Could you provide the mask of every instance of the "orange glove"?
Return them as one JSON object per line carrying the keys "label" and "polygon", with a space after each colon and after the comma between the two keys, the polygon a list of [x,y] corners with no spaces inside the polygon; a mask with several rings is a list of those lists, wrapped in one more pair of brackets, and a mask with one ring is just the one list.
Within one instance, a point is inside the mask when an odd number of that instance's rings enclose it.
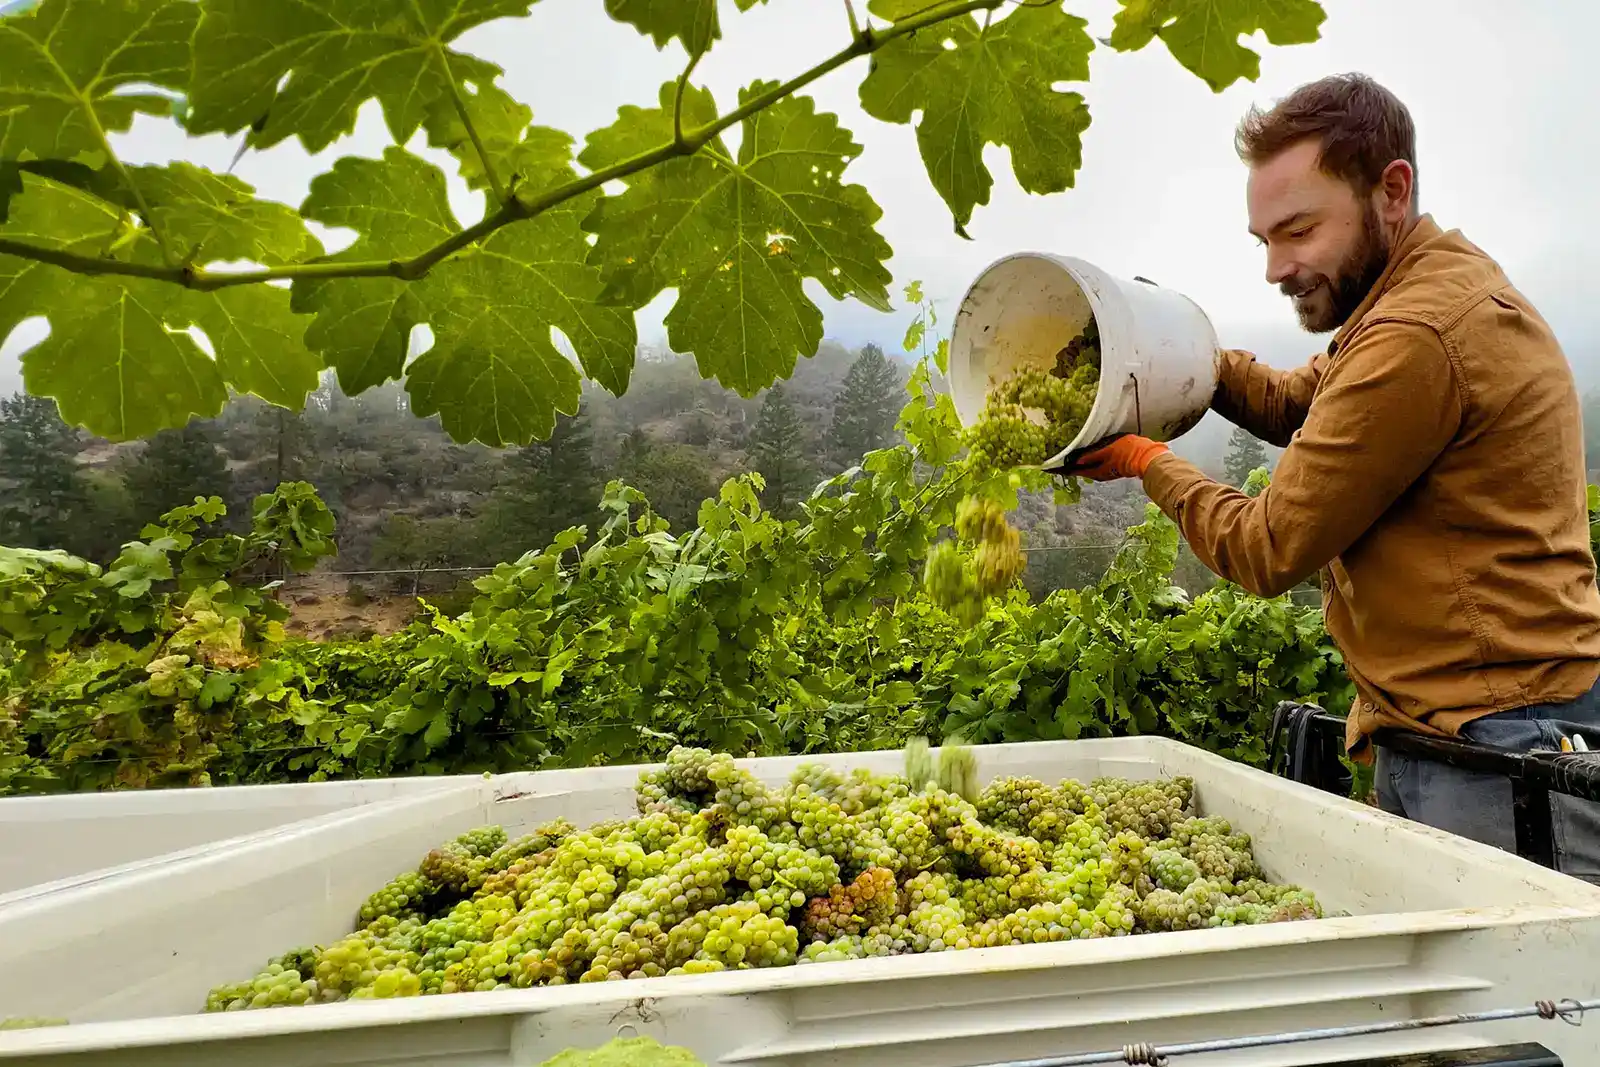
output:
{"label": "orange glove", "polygon": [[1166,444],[1136,435],[1123,435],[1095,450],[1081,456],[1069,473],[1097,482],[1125,478],[1142,478],[1154,457],[1171,451]]}

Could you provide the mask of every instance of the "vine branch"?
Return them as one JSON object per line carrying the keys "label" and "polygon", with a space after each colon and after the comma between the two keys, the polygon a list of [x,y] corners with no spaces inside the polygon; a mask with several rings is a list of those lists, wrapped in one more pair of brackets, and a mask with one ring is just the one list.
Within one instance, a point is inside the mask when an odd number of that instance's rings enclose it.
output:
{"label": "vine branch", "polygon": [[684,145],[685,139],[682,124],[682,110],[689,79],[705,53],[703,49],[692,54],[685,68],[677,80],[673,111],[674,147]]}
{"label": "vine branch", "polygon": [[443,68],[455,107],[464,125],[470,140],[481,161],[485,177],[497,202],[503,204],[507,201],[506,190],[502,185],[492,160],[470,114],[459,86],[450,70],[448,59],[439,43],[434,41],[434,51]]}
{"label": "vine branch", "polygon": [[[449,236],[433,247],[409,259],[332,261],[320,260],[249,270],[209,270],[186,265],[159,266],[82,255],[0,236],[0,253],[54,265],[80,274],[142,277],[174,283],[196,291],[210,291],[277,280],[389,277],[410,281],[420,279],[442,260],[512,223],[532,218],[562,203],[680,156],[692,155],[724,131],[775,104],[853,60],[869,55],[895,40],[931,26],[979,11],[993,12],[1008,0],[948,0],[884,28],[861,33],[847,46],[801,74],[753,98],[710,123],[635,156],[524,199],[513,195],[480,221]],[[128,182],[148,222],[142,195]],[[696,59],[679,79],[685,81]]]}
{"label": "vine branch", "polygon": [[170,268],[175,266],[171,251],[147,204],[143,194],[114,150],[94,108],[88,102],[80,99],[83,112],[88,118],[108,160],[115,169],[120,179],[132,196],[141,216],[150,230],[164,261]]}
{"label": "vine branch", "polygon": [[467,107],[459,85],[451,68],[448,56],[439,40],[430,36],[430,28],[416,0],[410,0],[411,13],[420,32],[430,37],[432,57],[438,62],[447,85],[455,108],[462,121],[470,141],[478,155],[486,178],[496,202],[504,204],[507,198],[492,161]]}

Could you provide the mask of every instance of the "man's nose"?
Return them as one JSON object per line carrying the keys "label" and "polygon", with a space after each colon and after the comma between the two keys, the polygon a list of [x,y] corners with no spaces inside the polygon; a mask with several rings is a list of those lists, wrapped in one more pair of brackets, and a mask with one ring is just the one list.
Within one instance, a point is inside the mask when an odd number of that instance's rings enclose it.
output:
{"label": "man's nose", "polygon": [[1278,286],[1297,275],[1299,266],[1291,257],[1275,251],[1269,246],[1267,256],[1265,279],[1271,285]]}

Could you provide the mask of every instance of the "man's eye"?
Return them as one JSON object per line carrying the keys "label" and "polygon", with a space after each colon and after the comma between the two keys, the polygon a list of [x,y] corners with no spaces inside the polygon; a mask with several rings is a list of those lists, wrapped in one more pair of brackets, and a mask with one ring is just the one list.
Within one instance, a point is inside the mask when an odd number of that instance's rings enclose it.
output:
{"label": "man's eye", "polygon": [[1294,240],[1301,240],[1308,236],[1312,231],[1313,227],[1308,226],[1290,232],[1289,237]]}

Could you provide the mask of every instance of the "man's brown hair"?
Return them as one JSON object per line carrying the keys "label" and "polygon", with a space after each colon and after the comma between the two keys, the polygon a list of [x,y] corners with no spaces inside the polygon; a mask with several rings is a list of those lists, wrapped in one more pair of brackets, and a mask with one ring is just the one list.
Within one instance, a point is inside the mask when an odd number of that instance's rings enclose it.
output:
{"label": "man's brown hair", "polygon": [[[1377,186],[1387,165],[1402,158],[1416,171],[1415,127],[1408,109],[1395,95],[1364,74],[1332,75],[1301,86],[1267,110],[1253,106],[1239,124],[1234,142],[1241,161],[1257,166],[1305,139],[1316,138],[1320,141],[1320,167],[1326,174],[1348,181],[1359,195],[1366,196]],[[1413,208],[1416,204],[1416,183],[1413,179]]]}

